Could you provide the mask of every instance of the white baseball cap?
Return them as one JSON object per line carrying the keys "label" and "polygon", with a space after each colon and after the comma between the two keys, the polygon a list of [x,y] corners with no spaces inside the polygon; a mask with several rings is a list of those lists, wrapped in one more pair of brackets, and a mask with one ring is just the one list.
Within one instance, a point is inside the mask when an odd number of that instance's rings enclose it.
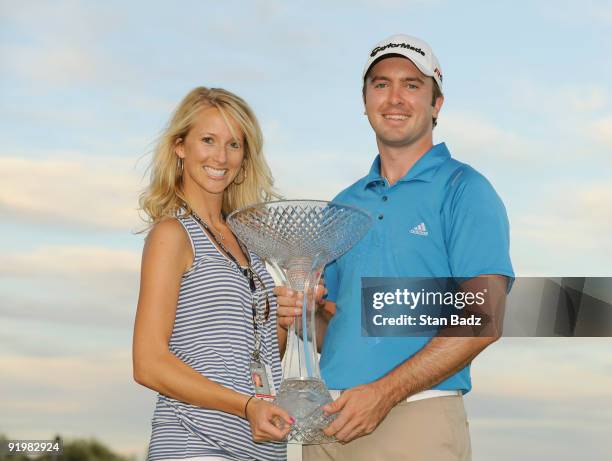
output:
{"label": "white baseball cap", "polygon": [[376,44],[370,52],[367,63],[364,68],[362,79],[364,79],[371,66],[383,56],[391,54],[401,55],[411,60],[424,75],[432,77],[437,83],[442,92],[442,85],[443,77],[440,65],[430,46],[425,42],[417,38],[402,34],[396,34]]}

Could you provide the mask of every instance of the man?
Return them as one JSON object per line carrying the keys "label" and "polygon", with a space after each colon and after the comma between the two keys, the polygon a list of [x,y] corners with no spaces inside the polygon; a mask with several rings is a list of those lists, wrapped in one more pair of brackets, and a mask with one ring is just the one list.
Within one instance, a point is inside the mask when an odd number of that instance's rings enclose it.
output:
{"label": "man", "polygon": [[[509,229],[504,206],[489,182],[471,167],[452,159],[445,144],[433,145],[432,132],[444,101],[442,93],[443,75],[437,59],[426,42],[406,35],[395,35],[376,45],[370,52],[363,74],[363,98],[368,119],[375,133],[379,153],[367,175],[339,194],[334,201],[367,209],[375,219],[371,230],[354,248],[327,267],[324,276],[328,292],[325,308],[318,311],[317,333],[322,337],[321,373],[336,400],[323,409],[338,416],[324,431],[335,436],[339,443],[303,447],[304,460],[417,460],[438,461],[471,459],[469,432],[462,398],[471,388],[469,364],[480,352],[497,339],[498,334],[487,337],[363,337],[361,326],[361,277],[451,277],[462,281],[462,289],[469,292],[484,283],[491,289],[492,296],[505,297],[508,281],[513,275],[509,254]],[[293,315],[300,312],[300,302],[295,294],[281,287],[278,293],[280,326],[290,325]]]}

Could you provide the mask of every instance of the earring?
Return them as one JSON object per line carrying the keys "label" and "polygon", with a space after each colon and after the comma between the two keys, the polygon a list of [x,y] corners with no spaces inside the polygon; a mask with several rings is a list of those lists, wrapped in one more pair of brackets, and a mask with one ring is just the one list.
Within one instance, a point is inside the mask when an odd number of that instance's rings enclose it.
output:
{"label": "earring", "polygon": [[239,185],[243,184],[247,177],[247,173],[244,164],[245,166],[245,162],[243,162],[241,166],[240,170],[238,174],[240,174],[240,171],[244,172],[243,173],[243,178],[239,182],[236,180],[238,176],[237,174],[233,181],[233,184],[238,185]]}
{"label": "earring", "polygon": [[182,158],[178,157],[177,164],[177,168],[179,171],[179,176],[181,176],[183,175],[184,167],[184,163]]}

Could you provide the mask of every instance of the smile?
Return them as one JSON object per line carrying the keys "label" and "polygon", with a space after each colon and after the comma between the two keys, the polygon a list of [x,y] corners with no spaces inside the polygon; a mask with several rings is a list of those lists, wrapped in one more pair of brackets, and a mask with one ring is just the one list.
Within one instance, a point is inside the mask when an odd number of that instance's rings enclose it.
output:
{"label": "smile", "polygon": [[216,169],[211,167],[205,166],[204,169],[210,176],[220,178],[226,175],[227,171],[229,170],[225,169]]}
{"label": "smile", "polygon": [[383,118],[384,118],[387,120],[396,120],[401,121],[406,120],[410,117],[408,115],[402,114],[383,114]]}

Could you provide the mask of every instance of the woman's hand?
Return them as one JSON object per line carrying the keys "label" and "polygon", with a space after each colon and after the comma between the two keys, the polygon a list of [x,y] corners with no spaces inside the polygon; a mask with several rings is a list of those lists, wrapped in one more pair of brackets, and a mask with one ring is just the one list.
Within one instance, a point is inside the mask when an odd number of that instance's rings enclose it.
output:
{"label": "woman's hand", "polygon": [[284,439],[290,431],[290,426],[296,421],[285,410],[278,406],[263,400],[255,398],[251,398],[246,407],[246,418],[249,422],[251,427],[252,437],[255,442],[274,441],[280,441]]}
{"label": "woman's hand", "polygon": [[[303,292],[299,292],[285,286],[279,286],[274,288],[273,292],[277,297],[277,321],[280,326],[286,330],[292,325],[296,318],[302,314]],[[323,297],[327,292],[322,280],[321,280],[316,291],[316,302],[317,308],[321,308],[325,303]]]}

